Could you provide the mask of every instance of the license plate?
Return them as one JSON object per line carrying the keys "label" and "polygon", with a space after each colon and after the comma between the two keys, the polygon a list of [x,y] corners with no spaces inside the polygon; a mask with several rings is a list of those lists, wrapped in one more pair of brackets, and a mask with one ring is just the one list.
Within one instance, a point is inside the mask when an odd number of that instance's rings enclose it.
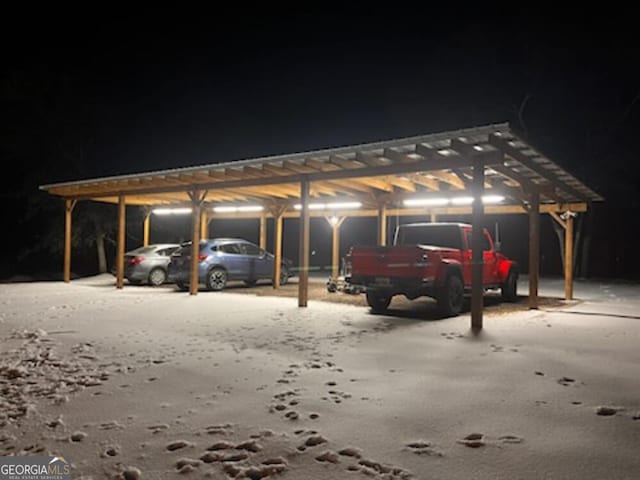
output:
{"label": "license plate", "polygon": [[390,286],[391,284],[391,279],[388,277],[375,277],[375,284],[377,285],[386,286]]}

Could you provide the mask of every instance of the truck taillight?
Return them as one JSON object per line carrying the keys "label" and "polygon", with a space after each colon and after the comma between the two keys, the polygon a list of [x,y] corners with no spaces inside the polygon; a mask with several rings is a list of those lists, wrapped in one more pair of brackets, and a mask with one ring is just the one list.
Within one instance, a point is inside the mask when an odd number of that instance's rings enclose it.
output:
{"label": "truck taillight", "polygon": [[198,257],[198,261],[201,262],[205,261],[207,259],[208,255],[204,254],[199,254]]}
{"label": "truck taillight", "polygon": [[137,256],[128,260],[128,265],[130,266],[134,266],[139,264],[143,262],[145,258],[141,256]]}
{"label": "truck taillight", "polygon": [[345,261],[344,264],[344,268],[343,275],[345,276],[349,276],[351,273],[351,268],[352,266],[350,261]]}

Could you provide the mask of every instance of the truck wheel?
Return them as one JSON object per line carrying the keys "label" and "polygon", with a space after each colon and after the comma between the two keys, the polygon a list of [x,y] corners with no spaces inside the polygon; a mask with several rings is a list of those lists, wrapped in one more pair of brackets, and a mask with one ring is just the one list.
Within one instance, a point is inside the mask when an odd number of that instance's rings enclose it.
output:
{"label": "truck wheel", "polygon": [[391,296],[383,294],[384,293],[369,290],[371,291],[367,291],[366,296],[367,302],[371,309],[373,313],[380,313],[386,311],[391,301]]}
{"label": "truck wheel", "polygon": [[517,299],[517,279],[518,277],[516,271],[510,270],[508,275],[501,288],[501,292],[503,301],[508,302],[515,302]]}
{"label": "truck wheel", "polygon": [[459,314],[462,308],[464,297],[464,290],[462,282],[459,276],[451,273],[447,278],[445,284],[440,289],[437,300],[439,311],[446,316],[454,316]]}
{"label": "truck wheel", "polygon": [[176,283],[178,290],[182,291],[186,291],[190,288],[184,282],[178,281]]}

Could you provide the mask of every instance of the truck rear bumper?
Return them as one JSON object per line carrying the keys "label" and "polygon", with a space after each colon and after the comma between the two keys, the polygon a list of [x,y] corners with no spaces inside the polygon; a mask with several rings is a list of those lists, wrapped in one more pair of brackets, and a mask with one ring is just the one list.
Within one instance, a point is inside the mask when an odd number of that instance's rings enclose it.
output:
{"label": "truck rear bumper", "polygon": [[435,297],[438,286],[434,279],[420,279],[384,277],[363,277],[351,276],[351,284],[362,286],[368,291],[378,291],[390,296],[403,295],[410,299],[414,299],[423,296]]}

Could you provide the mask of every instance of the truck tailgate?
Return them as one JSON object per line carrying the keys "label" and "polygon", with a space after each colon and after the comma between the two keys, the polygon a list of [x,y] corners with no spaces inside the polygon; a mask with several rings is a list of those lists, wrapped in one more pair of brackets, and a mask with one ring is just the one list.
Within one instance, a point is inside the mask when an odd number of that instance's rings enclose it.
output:
{"label": "truck tailgate", "polygon": [[350,257],[351,263],[351,273],[352,277],[422,277],[424,270],[423,254],[426,253],[422,248],[414,245],[414,246],[369,247],[363,246],[353,247]]}

